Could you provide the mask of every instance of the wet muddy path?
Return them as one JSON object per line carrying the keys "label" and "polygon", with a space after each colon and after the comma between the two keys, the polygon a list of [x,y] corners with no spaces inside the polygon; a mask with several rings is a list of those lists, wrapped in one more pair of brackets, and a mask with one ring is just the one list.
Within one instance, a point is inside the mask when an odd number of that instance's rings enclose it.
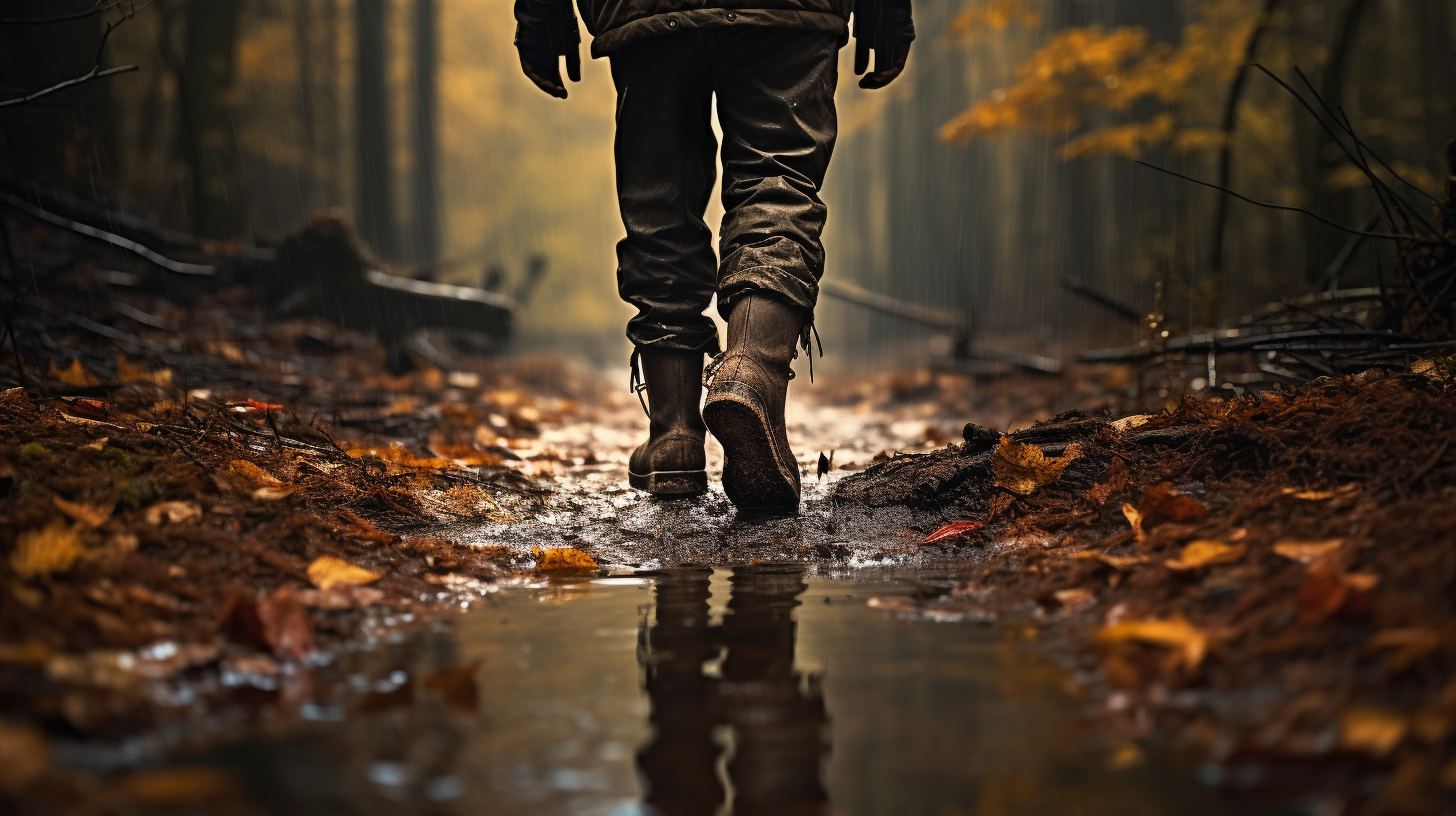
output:
{"label": "wet muddy path", "polygon": [[[759,565],[734,569],[682,568],[641,576],[501,588],[427,634],[342,655],[276,699],[304,721],[291,737],[232,745],[207,755],[171,759],[223,768],[271,813],[773,814],[778,813],[952,814],[961,813],[1259,813],[1200,783],[1192,772],[1099,739],[1076,726],[1082,705],[1063,690],[1062,673],[1048,657],[1049,649],[1014,627],[908,618],[884,610],[914,585],[882,573],[835,577],[802,565]],[[473,671],[473,687],[450,682]]]}

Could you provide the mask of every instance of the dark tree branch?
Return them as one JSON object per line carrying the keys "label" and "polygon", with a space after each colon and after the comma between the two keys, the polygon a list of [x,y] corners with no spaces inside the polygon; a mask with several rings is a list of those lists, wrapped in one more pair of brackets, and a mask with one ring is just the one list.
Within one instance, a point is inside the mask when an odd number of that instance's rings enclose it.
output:
{"label": "dark tree branch", "polygon": [[63,81],[21,97],[0,101],[0,109],[27,104],[69,88],[78,86],[105,77],[140,70],[138,65],[130,65],[107,69],[101,69],[101,63],[105,48],[111,35],[122,25],[133,17],[138,10],[134,2],[119,20],[108,23],[98,46],[93,67],[84,75]]}
{"label": "dark tree branch", "polygon": [[1227,188],[1181,174],[1137,159],[1135,163],[1166,174],[1206,187],[1216,190],[1243,201],[1260,207],[1274,210],[1301,213],[1314,218],[1330,226],[1353,235],[1386,240],[1405,241],[1434,244],[1442,242],[1433,239],[1423,238],[1400,234],[1370,232],[1350,227],[1322,216],[1305,208],[1281,205],[1251,199]]}
{"label": "dark tree branch", "polygon": [[0,26],[7,25],[51,25],[83,19],[94,16],[124,5],[129,5],[129,9],[125,13],[129,16],[143,9],[150,4],[152,0],[146,0],[139,5],[136,0],[113,0],[109,2],[99,0],[89,9],[69,14],[45,18],[0,18]]}
{"label": "dark tree branch", "polygon": [[139,65],[128,65],[110,69],[101,70],[99,66],[94,67],[84,75],[71,79],[32,93],[26,96],[0,101],[0,108],[23,105],[72,87],[88,83],[94,80],[118,74],[133,72],[139,70]]}

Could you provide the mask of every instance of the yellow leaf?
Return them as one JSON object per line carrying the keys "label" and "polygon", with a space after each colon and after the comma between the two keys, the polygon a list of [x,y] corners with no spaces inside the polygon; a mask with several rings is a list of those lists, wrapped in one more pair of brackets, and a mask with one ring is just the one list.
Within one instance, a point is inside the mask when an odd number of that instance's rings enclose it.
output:
{"label": "yellow leaf", "polygon": [[1362,752],[1378,757],[1386,756],[1400,744],[1409,729],[1405,718],[1397,712],[1379,706],[1357,706],[1349,709],[1341,716],[1341,746],[1347,750]]}
{"label": "yellow leaf", "polygon": [[53,501],[59,510],[73,520],[88,528],[98,528],[110,518],[113,508],[109,506],[99,506],[67,501],[58,496],[54,496]]}
{"label": "yellow leaf", "polygon": [[162,368],[150,372],[138,364],[131,361],[124,356],[118,355],[116,359],[117,371],[117,378],[124,383],[147,382],[163,386],[172,385],[173,373],[170,368]]}
{"label": "yellow leaf", "polygon": [[441,470],[458,468],[452,460],[441,458],[427,458],[417,457],[402,445],[393,444],[383,448],[369,448],[355,447],[347,450],[348,455],[354,458],[362,458],[368,456],[377,458],[384,462],[396,465],[404,468]]}
{"label": "yellow leaf", "polygon": [[73,360],[70,366],[64,369],[58,368],[53,361],[48,366],[48,376],[65,384],[77,387],[90,387],[103,384],[103,381],[86,370],[79,360]]}
{"label": "yellow leaf", "polygon": [[1180,653],[1181,661],[1190,669],[1196,669],[1205,657],[1210,640],[1208,633],[1196,627],[1180,616],[1164,620],[1152,619],[1122,622],[1104,629],[1096,635],[1096,642],[1102,644],[1133,642],[1165,648]]}
{"label": "yellow leaf", "polygon": [[1003,437],[992,456],[992,467],[996,485],[1022,495],[1028,495],[1059,477],[1064,469],[1074,461],[1082,457],[1082,448],[1075,444],[1069,445],[1061,457],[1047,458],[1039,447],[1012,442],[1009,437]]}
{"label": "yellow leaf", "polygon": [[1195,540],[1184,547],[1178,559],[1165,562],[1167,567],[1177,571],[1198,569],[1207,566],[1232,563],[1241,559],[1247,551],[1247,545],[1243,544],[1230,545],[1210,540]]}
{"label": "yellow leaf", "polygon": [[1343,539],[1332,539],[1321,541],[1307,541],[1285,540],[1276,543],[1273,548],[1275,553],[1291,560],[1304,564],[1311,564],[1338,550],[1343,544]]}
{"label": "yellow leaf", "polygon": [[18,576],[25,578],[68,571],[84,552],[83,545],[72,526],[57,518],[44,528],[30,530],[20,534],[15,549],[10,556],[10,564]]}
{"label": "yellow leaf", "polygon": [[598,569],[598,564],[592,557],[581,551],[573,548],[546,549],[534,548],[532,553],[537,562],[537,569],[541,571],[589,571]]}
{"label": "yellow leaf", "polygon": [[332,556],[321,556],[313,561],[307,569],[308,578],[320,589],[327,590],[339,586],[356,586],[371,583],[382,577],[381,573],[359,567]]}
{"label": "yellow leaf", "polygon": [[233,460],[228,466],[230,471],[246,479],[256,487],[282,487],[284,483],[255,464],[246,460]]}
{"label": "yellow leaf", "polygon": [[254,500],[261,501],[278,501],[294,494],[298,490],[297,486],[291,485],[285,485],[278,487],[261,487],[255,490],[251,495]]}

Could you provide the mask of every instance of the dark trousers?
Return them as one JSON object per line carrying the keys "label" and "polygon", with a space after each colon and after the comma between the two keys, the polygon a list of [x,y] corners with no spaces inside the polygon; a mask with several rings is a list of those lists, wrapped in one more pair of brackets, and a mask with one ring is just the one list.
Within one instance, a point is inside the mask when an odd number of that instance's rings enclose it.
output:
{"label": "dark trousers", "polygon": [[[736,300],[750,293],[763,293],[802,308],[811,319],[825,262],[821,238],[827,211],[819,194],[838,131],[835,104],[838,38],[830,33],[764,27],[726,26],[652,37],[620,48],[610,58],[618,99],[615,151],[619,203],[628,236],[618,244],[618,281],[620,296],[639,310],[626,331],[633,344],[717,353],[717,329],[705,313],[715,292],[725,319]],[[716,176],[715,159],[718,148],[710,122],[713,95],[724,139],[723,217],[719,264],[704,217]]]}

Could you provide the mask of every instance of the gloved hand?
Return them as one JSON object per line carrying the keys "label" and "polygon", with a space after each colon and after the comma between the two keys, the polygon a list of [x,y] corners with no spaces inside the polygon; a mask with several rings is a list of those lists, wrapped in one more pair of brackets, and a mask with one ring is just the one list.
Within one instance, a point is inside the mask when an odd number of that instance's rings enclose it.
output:
{"label": "gloved hand", "polygon": [[523,72],[540,89],[557,98],[567,98],[567,91],[561,75],[560,58],[565,57],[567,75],[572,82],[580,82],[579,31],[576,16],[570,0],[515,0],[515,15],[518,23],[515,41]]}
{"label": "gloved hand", "polygon": [[866,89],[884,88],[904,71],[915,33],[911,16],[911,0],[855,0],[855,36],[857,40],[854,71],[856,75],[865,74],[869,67],[871,50],[875,56],[874,71],[863,76],[859,86]]}

